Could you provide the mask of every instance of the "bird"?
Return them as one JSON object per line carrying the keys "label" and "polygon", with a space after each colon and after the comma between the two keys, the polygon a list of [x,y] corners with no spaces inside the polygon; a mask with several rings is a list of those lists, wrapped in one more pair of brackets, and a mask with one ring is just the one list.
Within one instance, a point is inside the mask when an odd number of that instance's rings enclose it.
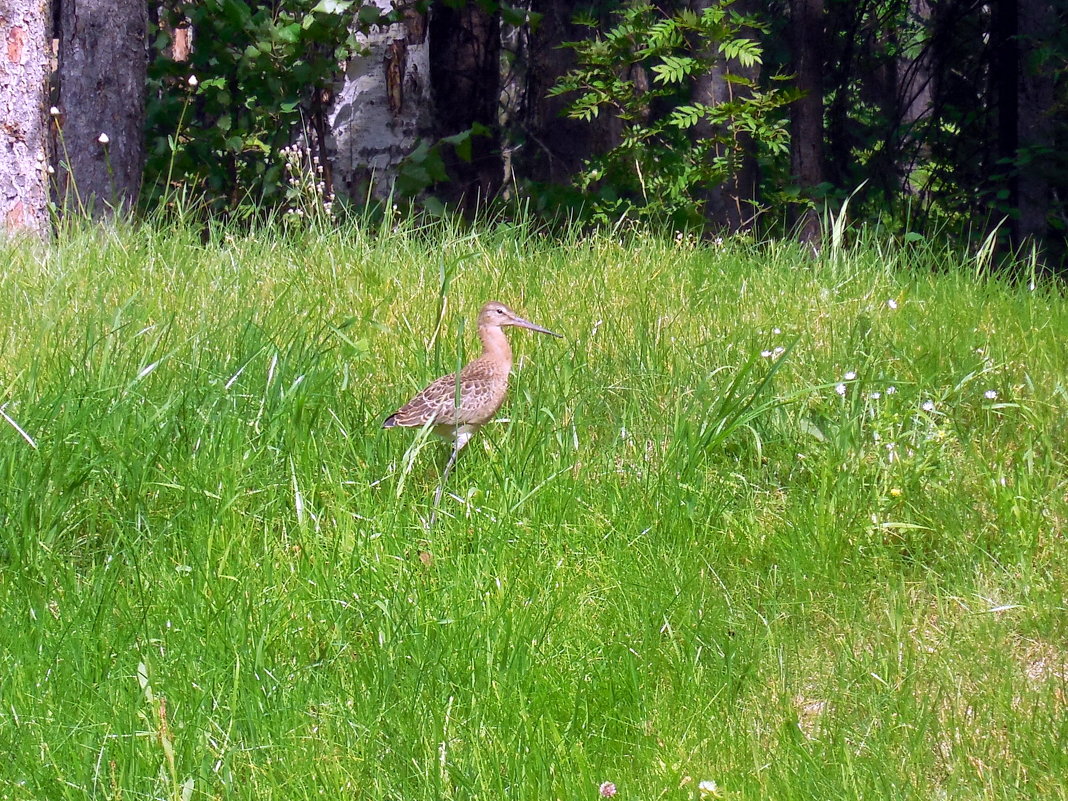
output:
{"label": "bird", "polygon": [[482,306],[477,319],[478,332],[482,347],[482,354],[458,371],[435,380],[383,421],[383,428],[431,426],[434,433],[450,442],[452,450],[435,495],[436,510],[444,484],[460,452],[479,429],[493,418],[505,399],[513,361],[511,348],[503,329],[507,327],[518,327],[559,338],[563,336],[522,318],[502,302],[490,301]]}

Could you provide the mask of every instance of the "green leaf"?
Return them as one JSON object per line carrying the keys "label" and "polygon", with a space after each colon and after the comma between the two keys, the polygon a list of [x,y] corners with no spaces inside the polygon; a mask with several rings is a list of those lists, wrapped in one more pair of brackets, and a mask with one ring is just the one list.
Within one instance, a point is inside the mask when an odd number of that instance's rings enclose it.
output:
{"label": "green leaf", "polygon": [[528,12],[524,9],[506,5],[502,3],[499,7],[502,22],[515,27],[520,27],[526,24],[528,16]]}
{"label": "green leaf", "polygon": [[384,24],[386,20],[378,8],[372,5],[364,5],[359,10],[357,14],[357,19],[361,25],[365,26],[378,25]]}
{"label": "green leaf", "polygon": [[428,214],[434,217],[443,217],[446,212],[446,208],[443,202],[438,198],[434,196],[427,196],[423,201],[423,208]]}
{"label": "green leaf", "polygon": [[230,23],[238,27],[243,27],[251,18],[252,14],[251,10],[247,4],[241,0],[223,0],[221,8],[222,14]]}
{"label": "green leaf", "polygon": [[697,67],[697,61],[689,57],[665,56],[661,64],[654,65],[651,70],[655,73],[654,81],[665,83],[680,83]]}
{"label": "green leaf", "polygon": [[703,114],[703,107],[694,105],[680,106],[672,111],[669,118],[672,124],[681,129],[693,127],[701,118]]}
{"label": "green leaf", "polygon": [[758,41],[745,38],[740,38],[722,42],[718,50],[730,59],[735,59],[743,66],[747,67],[762,63],[762,49]]}
{"label": "green leaf", "polygon": [[275,27],[273,31],[277,38],[282,41],[290,44],[295,43],[300,39],[301,27],[299,23],[293,23],[288,25]]}
{"label": "green leaf", "polygon": [[[353,5],[353,0],[320,0],[310,11],[335,15],[345,14]],[[361,13],[367,6],[360,8]]]}

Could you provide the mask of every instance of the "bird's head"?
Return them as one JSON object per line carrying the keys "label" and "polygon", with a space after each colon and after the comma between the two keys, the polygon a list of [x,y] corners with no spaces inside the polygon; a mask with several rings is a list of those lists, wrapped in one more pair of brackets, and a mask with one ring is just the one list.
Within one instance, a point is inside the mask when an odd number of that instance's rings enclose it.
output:
{"label": "bird's head", "polygon": [[483,306],[478,317],[478,327],[495,327],[516,326],[557,337],[562,336],[533,323],[519,316],[506,305],[496,301],[490,301]]}

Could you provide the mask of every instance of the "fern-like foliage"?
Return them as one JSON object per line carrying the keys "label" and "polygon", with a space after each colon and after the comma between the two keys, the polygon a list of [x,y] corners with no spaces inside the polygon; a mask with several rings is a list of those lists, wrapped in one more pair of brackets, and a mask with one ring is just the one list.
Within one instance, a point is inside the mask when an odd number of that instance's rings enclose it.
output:
{"label": "fern-like foliage", "polygon": [[[727,181],[739,168],[747,146],[773,157],[789,152],[785,107],[794,97],[781,81],[766,87],[746,75],[762,63],[763,49],[757,35],[768,31],[765,21],[730,8],[734,0],[721,0],[699,13],[686,8],[667,15],[648,0],[637,0],[624,6],[611,26],[588,39],[567,44],[577,55],[577,66],[561,78],[549,94],[571,96],[568,116],[587,121],[609,112],[624,123],[619,143],[586,164],[577,178],[580,187],[593,193],[596,216],[611,222],[621,215],[667,217],[684,224],[702,221],[702,199],[708,190]],[[713,105],[695,102],[692,89],[694,82],[714,69],[728,88],[728,99]],[[595,19],[578,19],[579,23],[598,29]]]}

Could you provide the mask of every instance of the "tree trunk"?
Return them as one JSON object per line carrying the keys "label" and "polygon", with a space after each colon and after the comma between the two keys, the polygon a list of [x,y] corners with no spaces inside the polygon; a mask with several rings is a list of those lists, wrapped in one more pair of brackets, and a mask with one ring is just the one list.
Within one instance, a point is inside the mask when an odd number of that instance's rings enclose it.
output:
{"label": "tree trunk", "polygon": [[29,231],[43,237],[49,234],[48,195],[48,121],[47,83],[50,72],[51,9],[49,0],[0,0],[0,32],[4,49],[2,57],[4,67],[0,74],[0,213],[7,232]]}
{"label": "tree trunk", "polygon": [[894,67],[896,109],[892,110],[896,124],[900,128],[899,145],[893,149],[901,155],[902,160],[898,165],[904,190],[911,194],[916,189],[911,178],[916,166],[930,161],[930,149],[921,131],[933,112],[934,97],[933,38],[933,0],[909,0],[907,7],[908,20],[903,27],[905,40],[901,41],[901,54],[897,56]]}
{"label": "tree trunk", "polygon": [[531,11],[542,15],[540,22],[530,32],[523,118],[525,141],[517,161],[521,163],[524,176],[536,181],[560,184],[567,184],[594,153],[598,128],[602,126],[601,117],[591,121],[574,120],[564,116],[571,99],[561,96],[547,97],[548,91],[563,75],[575,66],[575,51],[562,46],[564,42],[581,40],[590,37],[590,29],[572,23],[575,4],[561,0],[531,0]]}
{"label": "tree trunk", "polygon": [[60,108],[63,118],[59,155],[59,198],[61,205],[76,203],[93,216],[109,215],[119,209],[130,210],[137,202],[144,165],[144,130],[148,24],[147,7],[143,0],[61,0],[59,69],[60,77]]}
{"label": "tree trunk", "polygon": [[1017,3],[1004,1],[992,3],[991,56],[992,60],[991,67],[992,95],[990,100],[995,109],[996,155],[995,169],[1002,174],[1001,186],[1008,184],[1010,206],[1015,204],[1015,178],[1012,166],[1017,154],[1019,127],[1017,98],[1019,61],[1017,46]]}
{"label": "tree trunk", "polygon": [[493,196],[501,185],[503,177],[498,120],[500,77],[500,11],[488,11],[479,0],[469,0],[458,8],[439,2],[433,6],[429,25],[431,48],[430,72],[438,137],[454,136],[479,126],[490,133],[472,135],[469,161],[447,147],[443,152],[450,183],[441,188],[445,197],[470,212]]}
{"label": "tree trunk", "polygon": [[[360,202],[370,196],[385,200],[393,190],[400,164],[416,147],[421,139],[431,136],[429,48],[427,42],[426,15],[407,9],[403,21],[355,36],[363,51],[350,59],[327,116],[330,133],[327,138],[327,150],[333,173],[334,192]],[[365,4],[377,6],[384,15],[392,9],[391,0],[368,0]]]}
{"label": "tree trunk", "polygon": [[1020,65],[1018,74],[1017,151],[1017,169],[1014,190],[1018,216],[1014,223],[1014,241],[1020,245],[1032,242],[1041,246],[1048,233],[1047,218],[1050,206],[1050,187],[1047,177],[1050,173],[1049,155],[1054,145],[1052,111],[1054,104],[1054,79],[1051,64],[1043,63],[1041,53],[1056,27],[1052,4],[1041,0],[1020,0],[1018,17],[1018,58]]}
{"label": "tree trunk", "polygon": [[[752,228],[757,212],[757,166],[751,136],[740,134],[735,137],[734,147],[742,149],[742,156],[737,168],[720,186],[710,188],[707,194],[706,216],[713,226],[735,232]],[[760,66],[757,62],[747,68],[735,59],[727,59],[720,53],[714,56],[712,70],[696,77],[692,89],[694,102],[710,106],[730,102],[748,94],[747,86],[729,81],[731,75],[743,77],[752,82],[759,80]],[[706,139],[723,136],[724,131],[717,131],[709,121],[701,119],[695,128],[696,136]],[[732,5],[732,9],[743,15],[749,15],[760,9],[756,0],[740,0]],[[690,6],[698,15],[712,5],[714,0],[692,0]],[[717,144],[713,156],[723,156],[729,145]],[[758,33],[749,29],[744,35],[754,39]],[[708,50],[709,44],[705,44],[705,57],[713,56]]]}
{"label": "tree trunk", "polygon": [[[814,201],[816,188],[824,183],[823,148],[823,52],[824,0],[791,0],[793,70],[797,77],[797,88],[803,95],[791,105],[791,161],[792,171],[803,195]],[[819,243],[820,223],[818,212],[809,206],[801,213],[797,222],[800,241],[814,245]]]}

